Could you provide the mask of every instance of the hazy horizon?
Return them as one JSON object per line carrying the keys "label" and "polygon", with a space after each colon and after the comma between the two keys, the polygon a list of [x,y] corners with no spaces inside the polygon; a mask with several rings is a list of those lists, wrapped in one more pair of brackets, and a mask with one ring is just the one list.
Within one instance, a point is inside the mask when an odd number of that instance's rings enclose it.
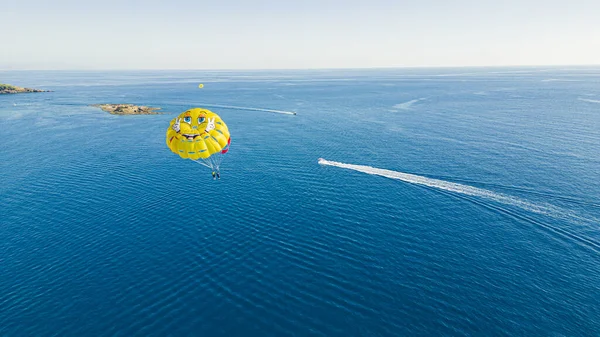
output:
{"label": "hazy horizon", "polygon": [[600,11],[600,2],[581,0],[570,1],[510,0],[500,3],[459,0],[451,4],[440,0],[428,0],[417,3],[405,3],[388,0],[376,0],[365,3],[357,1],[311,0],[292,3],[284,3],[266,0],[249,3],[238,0],[218,2],[175,0],[167,4],[151,1],[141,4],[124,1],[113,1],[82,3],[70,0],[61,0],[51,3],[34,0],[26,3],[17,2],[5,4],[0,15],[0,28],[7,33],[0,56],[0,70],[257,70],[488,67],[553,66],[596,66],[600,59],[600,24],[594,15]]}
{"label": "hazy horizon", "polygon": [[206,71],[225,72],[229,71],[233,72],[238,71],[299,71],[324,70],[380,70],[423,69],[466,69],[470,68],[475,69],[492,69],[496,68],[500,69],[515,68],[513,69],[524,68],[546,68],[569,67],[577,68],[592,67],[600,67],[600,63],[595,64],[536,64],[510,65],[481,65],[473,66],[469,65],[459,66],[400,66],[392,67],[385,66],[363,67],[319,67],[297,68],[0,68],[0,71],[80,71],[84,72],[105,71]]}

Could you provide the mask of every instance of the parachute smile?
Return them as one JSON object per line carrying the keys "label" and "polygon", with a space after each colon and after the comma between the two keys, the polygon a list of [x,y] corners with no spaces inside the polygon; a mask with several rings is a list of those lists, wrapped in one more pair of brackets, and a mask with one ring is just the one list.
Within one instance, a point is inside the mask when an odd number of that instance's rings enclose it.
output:
{"label": "parachute smile", "polygon": [[196,137],[201,135],[198,134],[181,134],[189,140],[193,140]]}

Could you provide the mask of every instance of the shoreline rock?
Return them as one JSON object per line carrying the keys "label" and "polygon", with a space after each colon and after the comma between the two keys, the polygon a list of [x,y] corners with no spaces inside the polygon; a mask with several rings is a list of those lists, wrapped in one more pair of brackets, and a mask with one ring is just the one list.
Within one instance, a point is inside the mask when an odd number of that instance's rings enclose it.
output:
{"label": "shoreline rock", "polygon": [[0,83],[0,94],[13,94],[22,93],[43,92],[52,92],[49,90],[34,89],[21,87],[5,84]]}
{"label": "shoreline rock", "polygon": [[143,106],[139,106],[131,104],[94,104],[90,106],[101,108],[104,111],[114,115],[148,115],[161,114],[154,110],[159,110],[162,108],[158,108]]}

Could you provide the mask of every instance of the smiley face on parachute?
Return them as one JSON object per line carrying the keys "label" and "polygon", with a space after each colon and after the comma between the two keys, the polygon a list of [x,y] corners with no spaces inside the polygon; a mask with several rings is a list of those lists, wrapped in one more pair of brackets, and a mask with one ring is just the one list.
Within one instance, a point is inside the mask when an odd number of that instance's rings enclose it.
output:
{"label": "smiley face on parachute", "polygon": [[193,140],[201,134],[209,131],[214,129],[214,121],[215,117],[207,120],[207,113],[199,109],[193,109],[185,112],[181,115],[175,119],[171,126],[175,131],[179,131],[180,134],[188,140]]}
{"label": "smiley face on parachute", "polygon": [[228,147],[230,137],[228,128],[218,115],[207,109],[195,108],[184,112],[172,120],[166,134],[166,142],[171,151],[177,154],[183,158],[195,159],[206,158],[218,152],[222,151]]}

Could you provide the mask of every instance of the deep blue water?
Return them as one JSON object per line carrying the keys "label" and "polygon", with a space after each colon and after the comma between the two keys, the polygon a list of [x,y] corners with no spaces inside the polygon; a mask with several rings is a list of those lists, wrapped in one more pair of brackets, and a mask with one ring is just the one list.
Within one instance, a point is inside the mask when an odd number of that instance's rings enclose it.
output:
{"label": "deep blue water", "polygon": [[[600,327],[600,67],[574,68],[512,68],[284,71],[0,72],[0,82],[55,91],[47,93],[0,96],[0,336],[429,336],[458,335],[599,336]],[[213,108],[229,126],[233,144],[222,165],[222,180],[213,182],[208,169],[170,153],[164,139],[169,120],[181,111],[205,104],[297,111],[296,116],[259,111]],[[489,197],[407,182],[316,163],[318,158],[403,172],[485,190]],[[132,103],[161,107],[164,115],[114,116],[87,105],[97,103]]]}

